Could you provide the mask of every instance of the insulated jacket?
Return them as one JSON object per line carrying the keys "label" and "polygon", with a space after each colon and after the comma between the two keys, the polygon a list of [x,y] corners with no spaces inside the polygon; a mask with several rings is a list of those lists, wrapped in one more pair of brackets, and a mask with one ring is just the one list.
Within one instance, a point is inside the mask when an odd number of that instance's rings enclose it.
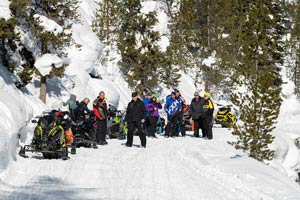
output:
{"label": "insulated jacket", "polygon": [[159,115],[159,109],[162,109],[162,105],[161,104],[156,102],[151,101],[147,104],[146,109],[149,113],[150,116],[154,117],[158,117]]}
{"label": "insulated jacket", "polygon": [[168,116],[169,117],[170,117],[176,114],[177,113],[182,111],[182,104],[181,100],[177,98],[175,99],[171,98],[173,97],[168,97],[170,98],[167,98],[166,105],[165,103],[164,109]]}
{"label": "insulated jacket", "polygon": [[137,101],[133,101],[133,100],[128,104],[125,119],[125,121],[129,123],[132,122],[140,122],[141,120],[146,118],[146,110],[143,102],[138,98]]}
{"label": "insulated jacket", "polygon": [[143,101],[145,108],[151,100],[152,99],[144,98]]}
{"label": "insulated jacket", "polygon": [[212,120],[213,119],[214,105],[213,101],[210,99],[206,100],[205,101],[203,107],[204,115],[202,115],[206,118],[208,118]]}
{"label": "insulated jacket", "polygon": [[190,106],[190,110],[192,115],[192,119],[199,119],[202,115],[203,117],[204,112],[204,108],[203,108],[205,103],[205,99],[203,97],[199,97],[198,101],[197,102],[195,98],[194,98],[191,103]]}
{"label": "insulated jacket", "polygon": [[101,99],[99,97],[94,101],[93,106],[93,110],[95,117],[96,115],[97,120],[103,120],[107,119],[108,115],[107,104],[105,100]]}
{"label": "insulated jacket", "polygon": [[84,102],[80,102],[77,109],[77,119],[85,119],[85,115],[90,113],[91,112],[88,108],[86,104]]}

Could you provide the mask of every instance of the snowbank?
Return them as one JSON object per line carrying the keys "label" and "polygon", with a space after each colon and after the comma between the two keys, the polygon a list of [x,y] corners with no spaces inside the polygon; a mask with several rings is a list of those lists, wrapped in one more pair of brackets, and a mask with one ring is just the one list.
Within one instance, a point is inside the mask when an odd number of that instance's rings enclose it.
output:
{"label": "snowbank", "polygon": [[287,83],[283,85],[283,100],[277,126],[273,133],[276,138],[272,147],[275,151],[275,157],[271,164],[273,167],[277,168],[294,180],[299,180],[298,172],[300,174],[300,150],[296,147],[294,142],[295,138],[300,137],[300,102],[296,98],[294,94],[294,86],[292,82],[288,80],[285,75],[285,71],[283,71],[283,81]]}
{"label": "snowbank", "polygon": [[10,11],[9,6],[10,2],[7,0],[1,0],[0,3],[0,18],[8,19],[12,16],[10,16]]}
{"label": "snowbank", "polygon": [[52,69],[53,66],[57,68],[58,68],[62,67],[63,63],[62,59],[57,56],[58,55],[50,54],[44,54],[44,55],[36,60],[35,65],[35,66],[43,76],[45,76],[49,74]]}
{"label": "snowbank", "polygon": [[33,16],[36,20],[37,18],[40,22],[40,24],[44,29],[44,31],[48,32],[52,32],[56,35],[59,34],[63,32],[63,28],[58,24],[54,21],[50,19],[43,15],[36,14]]}
{"label": "snowbank", "polygon": [[44,108],[41,102],[34,97],[29,94],[28,95],[24,94],[17,89],[14,85],[7,70],[0,64],[0,127],[0,172],[6,169],[12,160],[16,160],[16,156],[17,138],[20,131],[28,122],[32,118],[34,114],[41,112]]}

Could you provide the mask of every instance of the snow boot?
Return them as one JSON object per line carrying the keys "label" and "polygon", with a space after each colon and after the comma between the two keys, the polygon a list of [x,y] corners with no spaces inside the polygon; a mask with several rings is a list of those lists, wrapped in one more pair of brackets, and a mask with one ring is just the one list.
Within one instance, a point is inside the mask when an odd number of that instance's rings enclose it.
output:
{"label": "snow boot", "polygon": [[76,149],[74,148],[71,149],[71,154],[74,155],[76,154]]}

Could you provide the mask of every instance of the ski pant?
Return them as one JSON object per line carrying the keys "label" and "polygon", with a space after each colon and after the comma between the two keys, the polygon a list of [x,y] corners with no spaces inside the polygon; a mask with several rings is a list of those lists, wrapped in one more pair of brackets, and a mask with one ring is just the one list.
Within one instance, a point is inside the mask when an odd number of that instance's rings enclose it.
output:
{"label": "ski pant", "polygon": [[202,137],[205,136],[204,133],[203,129],[204,127],[204,119],[201,117],[197,118],[199,119],[193,119],[194,123],[194,135],[195,137],[199,137],[199,129],[203,130],[202,131]]}
{"label": "ski pant", "polygon": [[149,120],[150,124],[148,134],[148,136],[155,136],[155,135],[157,128],[158,117],[150,116],[149,115]]}
{"label": "ski pant", "polygon": [[133,142],[134,130],[136,128],[138,129],[138,133],[141,141],[141,146],[146,147],[146,136],[143,130],[142,125],[140,122],[129,122],[128,125],[127,141],[127,145],[130,146],[132,146]]}
{"label": "ski pant", "polygon": [[209,138],[207,139],[212,139],[213,137],[212,126],[213,128],[213,117],[204,117],[204,127],[203,136]]}
{"label": "ski pant", "polygon": [[165,135],[169,137],[171,136],[173,137],[174,135],[175,137],[178,130],[178,124],[179,116],[180,115],[176,114],[175,115],[168,117],[168,122],[166,128]]}
{"label": "ski pant", "polygon": [[76,136],[74,134],[73,139],[72,147],[70,148],[75,149],[76,149],[77,145],[76,140]]}
{"label": "ski pant", "polygon": [[145,134],[148,134],[150,126],[150,122],[149,115],[147,112],[146,116],[145,121],[143,124],[143,129]]}
{"label": "ski pant", "polygon": [[106,141],[107,125],[107,120],[105,119],[103,120],[97,120],[97,128],[96,139],[97,143],[105,142]]}
{"label": "ski pant", "polygon": [[179,111],[178,119],[177,124],[178,122],[177,127],[177,129],[175,135],[176,136],[178,137],[179,135],[179,131],[183,137],[184,135],[185,137],[185,131],[182,129],[184,128],[183,125],[183,111],[181,111],[180,113]]}

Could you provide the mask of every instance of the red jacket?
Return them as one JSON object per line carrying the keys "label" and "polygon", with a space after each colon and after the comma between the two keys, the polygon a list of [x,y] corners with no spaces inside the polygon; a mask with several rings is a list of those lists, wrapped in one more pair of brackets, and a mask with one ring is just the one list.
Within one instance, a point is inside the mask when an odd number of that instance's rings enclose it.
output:
{"label": "red jacket", "polygon": [[103,120],[107,118],[107,106],[106,101],[101,99],[99,97],[94,101],[93,105],[93,109],[94,115],[98,118],[96,119]]}

